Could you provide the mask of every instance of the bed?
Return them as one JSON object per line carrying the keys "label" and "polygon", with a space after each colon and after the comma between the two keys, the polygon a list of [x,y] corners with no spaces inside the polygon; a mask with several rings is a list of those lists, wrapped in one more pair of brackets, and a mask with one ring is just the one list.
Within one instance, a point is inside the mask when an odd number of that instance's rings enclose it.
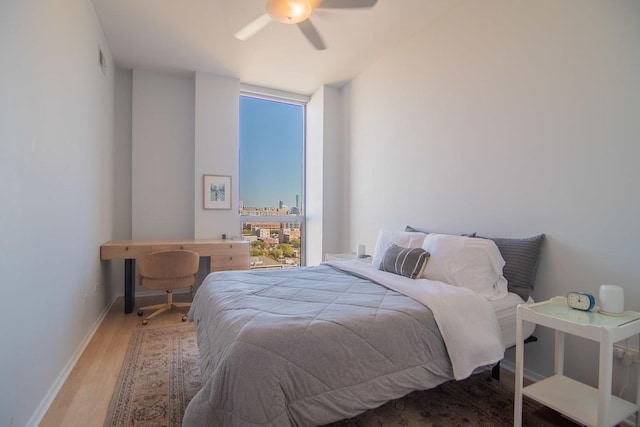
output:
{"label": "bed", "polygon": [[[447,276],[446,250],[424,244],[428,237],[380,231],[372,265],[357,261],[324,263],[318,266],[279,270],[211,273],[197,290],[189,316],[196,323],[201,360],[202,388],[188,405],[183,421],[184,426],[305,426],[320,425],[351,417],[415,390],[429,389],[451,379],[460,380],[501,360],[505,349],[516,341],[512,334],[516,306],[524,300],[506,287],[488,298],[477,286],[477,279],[471,286],[459,286],[425,277],[430,263],[434,266],[428,275],[442,275],[453,283],[467,277],[458,271],[452,276]],[[400,250],[419,249],[430,256],[415,279],[400,272],[381,269],[392,246]],[[502,277],[503,261],[498,276]]]}

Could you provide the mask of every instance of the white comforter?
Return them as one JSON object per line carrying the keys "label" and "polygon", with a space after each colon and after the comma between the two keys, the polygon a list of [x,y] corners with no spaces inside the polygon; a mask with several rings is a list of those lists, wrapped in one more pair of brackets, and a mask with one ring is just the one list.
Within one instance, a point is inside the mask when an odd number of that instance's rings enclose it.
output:
{"label": "white comforter", "polygon": [[330,261],[325,263],[338,269],[359,275],[410,297],[431,309],[448,351],[456,380],[460,380],[469,376],[476,368],[495,364],[503,358],[505,348],[502,342],[502,335],[499,324],[491,304],[483,297],[469,289],[452,286],[441,282],[424,279],[412,279],[378,270],[371,265],[358,261]]}

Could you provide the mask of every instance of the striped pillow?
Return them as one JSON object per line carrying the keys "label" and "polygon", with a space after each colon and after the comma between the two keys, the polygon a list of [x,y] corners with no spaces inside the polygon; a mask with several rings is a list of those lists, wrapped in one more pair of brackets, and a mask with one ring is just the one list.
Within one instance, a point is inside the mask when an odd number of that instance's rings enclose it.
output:
{"label": "striped pillow", "polygon": [[413,279],[420,277],[424,271],[430,254],[421,248],[404,248],[394,244],[386,250],[380,266],[380,270],[404,276]]}
{"label": "striped pillow", "polygon": [[533,289],[535,283],[537,268],[539,263],[541,252],[541,248],[545,235],[541,234],[525,238],[501,238],[481,237],[483,238],[493,240],[497,246],[505,262],[503,269],[503,275],[507,279],[509,292],[517,293],[524,301],[527,301]]}

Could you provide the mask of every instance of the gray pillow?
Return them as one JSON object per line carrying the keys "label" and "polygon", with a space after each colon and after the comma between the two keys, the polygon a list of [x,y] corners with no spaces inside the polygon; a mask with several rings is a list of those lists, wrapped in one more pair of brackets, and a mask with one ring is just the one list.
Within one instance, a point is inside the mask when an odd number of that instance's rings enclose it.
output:
{"label": "gray pillow", "polygon": [[[440,234],[453,234],[451,233],[443,233],[431,232],[414,228],[414,227],[407,225],[404,231],[407,232],[421,232],[427,234],[435,234],[433,233]],[[461,236],[470,237],[474,237],[476,236],[476,232],[471,232],[473,233],[468,233],[460,234]]]}
{"label": "gray pillow", "polygon": [[541,248],[545,235],[542,234],[526,238],[492,238],[479,236],[477,237],[493,240],[496,244],[505,262],[503,269],[503,274],[508,283],[508,290],[519,295],[526,303],[534,286],[537,269],[539,263]]}
{"label": "gray pillow", "polygon": [[394,244],[386,250],[380,265],[380,270],[396,274],[415,279],[421,276],[431,255],[422,248],[406,248],[398,246]]}

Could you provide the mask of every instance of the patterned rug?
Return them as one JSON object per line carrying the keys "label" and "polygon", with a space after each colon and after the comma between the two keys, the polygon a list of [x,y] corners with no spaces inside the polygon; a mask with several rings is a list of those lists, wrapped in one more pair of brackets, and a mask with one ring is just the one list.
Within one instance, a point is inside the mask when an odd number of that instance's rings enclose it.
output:
{"label": "patterned rug", "polygon": [[[158,426],[179,427],[185,408],[200,387],[199,360],[194,324],[188,323],[171,326],[138,328],[134,331],[106,419],[105,426]],[[389,426],[428,427],[481,426],[491,427],[513,426],[513,394],[497,381],[490,379],[490,372],[478,374],[459,382],[451,381],[430,390],[415,392],[352,418],[328,425],[332,427],[385,427]],[[523,408],[523,425],[527,426],[527,415],[539,407],[525,398]]]}
{"label": "patterned rug", "polygon": [[[498,381],[491,378],[490,372],[474,375],[462,381],[450,381],[430,390],[414,392],[400,399],[389,402],[377,408],[365,412],[353,418],[330,424],[325,427],[378,427],[397,426],[420,427],[466,427],[470,426],[493,427],[513,427],[513,392],[509,391]],[[525,397],[523,401],[523,426],[528,426],[527,419],[532,412],[540,407]]]}
{"label": "patterned rug", "polygon": [[195,326],[191,323],[182,323],[177,325],[157,327],[145,326],[134,330],[106,418],[104,426],[166,426],[173,427],[180,426],[185,409],[190,400],[200,388],[199,355],[196,340]]}

